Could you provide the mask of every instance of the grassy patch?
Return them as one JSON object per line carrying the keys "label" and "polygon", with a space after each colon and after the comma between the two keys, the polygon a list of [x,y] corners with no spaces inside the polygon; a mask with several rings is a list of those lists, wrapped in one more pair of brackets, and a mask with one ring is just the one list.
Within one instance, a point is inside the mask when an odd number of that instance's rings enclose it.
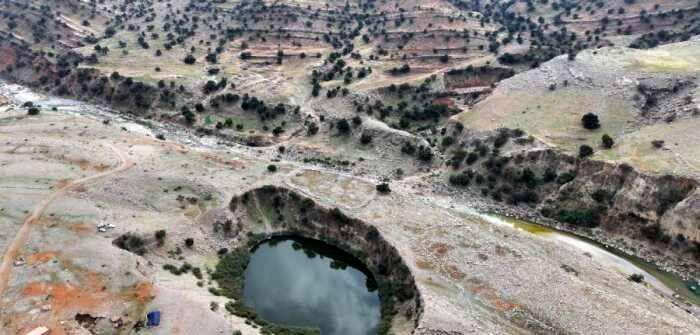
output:
{"label": "grassy patch", "polygon": [[[600,92],[561,88],[553,92],[544,92],[540,94],[529,92],[512,92],[494,95],[470,111],[464,112],[455,117],[468,128],[493,130],[502,127],[521,129],[542,141],[565,149],[571,153],[577,153],[579,146],[585,144],[595,148],[599,146],[601,136],[606,133],[614,136],[629,130],[630,124],[634,117],[633,106],[621,98],[600,96]],[[581,125],[581,119],[583,115],[590,112],[596,113],[600,118],[601,128],[594,131],[584,129]]]}
{"label": "grassy patch", "polygon": [[644,50],[640,50],[630,57],[627,67],[633,70],[639,70],[649,72],[683,72],[688,73],[697,72],[700,67],[700,50],[693,46],[679,44],[662,46],[656,49]]}
{"label": "grassy patch", "polygon": [[[625,162],[645,171],[657,173],[669,173],[696,174],[700,167],[700,132],[696,131],[700,125],[700,118],[682,120],[672,123],[660,123],[644,127],[633,133],[627,134],[616,140],[617,144],[610,150],[598,150],[594,158],[598,159],[617,160]],[[667,148],[657,149],[650,144],[654,140],[664,140]]]}

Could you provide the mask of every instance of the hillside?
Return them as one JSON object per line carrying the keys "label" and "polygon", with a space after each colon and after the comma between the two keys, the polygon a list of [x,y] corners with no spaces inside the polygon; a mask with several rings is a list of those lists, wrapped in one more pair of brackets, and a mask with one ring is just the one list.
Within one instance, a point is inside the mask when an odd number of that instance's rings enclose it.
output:
{"label": "hillside", "polygon": [[[5,252],[0,270],[1,328],[20,335],[43,324],[56,334],[219,334],[308,334],[308,330],[271,324],[241,304],[239,279],[221,279],[225,260],[249,257],[257,243],[273,236],[290,235],[319,240],[351,253],[375,278],[382,311],[378,334],[619,334],[693,333],[700,323],[700,293],[695,291],[700,273],[700,4],[694,0],[433,0],[429,1],[173,0],[28,1],[0,0],[0,185],[8,192],[0,197],[0,248]],[[163,310],[163,327],[150,329],[143,324],[146,311]]]}

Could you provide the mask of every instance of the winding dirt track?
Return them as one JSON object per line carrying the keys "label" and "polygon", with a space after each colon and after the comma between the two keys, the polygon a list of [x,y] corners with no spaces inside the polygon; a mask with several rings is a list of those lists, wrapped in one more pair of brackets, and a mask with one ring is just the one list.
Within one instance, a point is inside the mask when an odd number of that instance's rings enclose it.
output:
{"label": "winding dirt track", "polygon": [[0,266],[0,299],[2,298],[9,283],[10,278],[14,261],[20,249],[26,244],[33,225],[40,219],[46,209],[55,199],[63,194],[68,190],[72,188],[128,169],[134,165],[134,162],[129,159],[126,154],[121,151],[111,143],[106,143],[117,155],[120,161],[119,165],[116,168],[87,177],[71,181],[65,185],[51,193],[35,207],[32,213],[24,222],[4,254]]}

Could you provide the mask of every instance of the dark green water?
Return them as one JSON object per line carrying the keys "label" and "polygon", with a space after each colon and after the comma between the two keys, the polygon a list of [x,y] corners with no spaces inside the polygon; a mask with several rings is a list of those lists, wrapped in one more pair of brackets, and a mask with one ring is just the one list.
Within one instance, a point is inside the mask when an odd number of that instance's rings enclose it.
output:
{"label": "dark green water", "polygon": [[376,334],[380,319],[380,303],[375,281],[363,265],[355,258],[334,247],[315,240],[287,237],[277,238],[263,242],[254,249],[245,274],[243,301],[266,320],[280,325],[319,328],[322,335],[365,335]]}

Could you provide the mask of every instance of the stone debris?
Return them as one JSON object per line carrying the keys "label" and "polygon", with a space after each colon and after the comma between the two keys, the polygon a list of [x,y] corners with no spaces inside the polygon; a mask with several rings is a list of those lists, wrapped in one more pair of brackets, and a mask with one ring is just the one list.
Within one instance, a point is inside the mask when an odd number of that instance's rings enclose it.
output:
{"label": "stone debris", "polygon": [[117,316],[110,318],[110,320],[114,328],[120,328],[124,325],[125,321],[120,317]]}

